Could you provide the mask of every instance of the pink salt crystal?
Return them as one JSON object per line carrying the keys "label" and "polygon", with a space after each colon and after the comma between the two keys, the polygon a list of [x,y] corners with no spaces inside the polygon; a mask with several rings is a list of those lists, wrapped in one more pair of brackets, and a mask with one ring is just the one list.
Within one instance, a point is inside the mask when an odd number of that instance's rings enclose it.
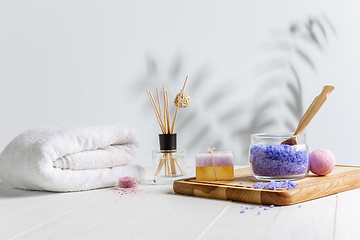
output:
{"label": "pink salt crystal", "polygon": [[326,149],[317,149],[310,153],[309,157],[310,167],[310,171],[318,175],[326,175],[332,172],[335,166],[335,158],[331,151],[330,151]]}
{"label": "pink salt crystal", "polygon": [[123,177],[119,179],[119,182],[118,187],[121,188],[136,188],[137,186],[137,182],[135,178],[130,177],[126,176],[127,177]]}

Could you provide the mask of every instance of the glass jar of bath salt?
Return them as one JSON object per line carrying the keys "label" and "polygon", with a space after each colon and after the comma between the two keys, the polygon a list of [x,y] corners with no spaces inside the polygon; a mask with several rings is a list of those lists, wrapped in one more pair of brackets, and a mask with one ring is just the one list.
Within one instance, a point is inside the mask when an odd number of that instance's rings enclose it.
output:
{"label": "glass jar of bath salt", "polygon": [[[263,133],[251,135],[251,145],[249,151],[249,157],[251,173],[256,179],[264,181],[279,180],[279,181],[288,180],[297,180],[306,177],[309,171],[309,155],[308,148],[306,144],[306,135],[304,134],[294,136],[293,133],[283,133]],[[296,145],[289,145],[282,143],[286,140],[293,137],[296,137],[297,143]]]}
{"label": "glass jar of bath salt", "polygon": [[161,184],[172,184],[176,180],[184,178],[186,176],[185,149],[177,149],[176,138],[176,134],[159,134],[160,150],[156,150],[152,151],[152,159],[153,163],[152,165],[153,175],[153,179],[154,183]]}

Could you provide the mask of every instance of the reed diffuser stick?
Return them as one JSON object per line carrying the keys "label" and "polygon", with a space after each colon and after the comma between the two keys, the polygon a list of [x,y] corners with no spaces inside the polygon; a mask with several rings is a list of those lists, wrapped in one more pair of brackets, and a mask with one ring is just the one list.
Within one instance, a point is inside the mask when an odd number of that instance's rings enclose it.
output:
{"label": "reed diffuser stick", "polygon": [[[171,128],[170,111],[170,107],[169,103],[168,92],[166,87],[164,87],[165,103],[164,103],[166,106],[166,115],[167,127],[166,132],[167,134],[171,134]],[[173,172],[175,175],[176,171],[176,167],[174,161],[171,157],[172,157],[172,154],[170,153],[165,153],[165,157],[167,165],[167,169],[168,175],[166,176],[172,177]]]}
{"label": "reed diffuser stick", "polygon": [[157,95],[158,105],[160,119],[162,119],[161,106],[160,101],[160,97],[159,90],[160,89],[156,88]]}
{"label": "reed diffuser stick", "polygon": [[177,165],[180,170],[182,175],[185,175],[185,173],[177,160],[176,158],[175,161]]}
{"label": "reed diffuser stick", "polygon": [[176,168],[175,161],[176,161],[178,160],[173,158],[173,154],[170,153],[170,157],[171,171],[172,174],[176,174],[177,173]]}
{"label": "reed diffuser stick", "polygon": [[152,92],[147,91],[148,95],[150,99],[150,101],[152,105],[156,116],[159,123],[161,129],[164,134],[164,132],[165,130],[161,119],[158,112],[155,102],[151,93]]}
{"label": "reed diffuser stick", "polygon": [[167,113],[166,108],[167,110],[166,102],[166,98],[165,89],[167,88],[163,87],[163,97],[164,105],[163,103],[164,107],[164,131],[165,129],[164,134],[168,134],[167,129],[168,128],[167,125]]}
{"label": "reed diffuser stick", "polygon": [[170,125],[171,127],[170,120],[170,112],[169,103],[168,96],[168,92],[166,87],[164,87],[164,93],[165,99],[166,109],[165,108],[166,114],[166,120],[167,124],[166,133],[168,134],[172,133],[170,131]]}
{"label": "reed diffuser stick", "polygon": [[[177,117],[178,111],[180,104],[181,103],[177,104],[177,106],[173,121],[171,129],[171,132],[170,133],[172,134],[174,129],[175,123]],[[179,98],[181,99],[184,92],[185,88],[186,85],[188,80],[188,76],[186,76],[185,82],[183,86],[183,89],[181,90]]]}
{"label": "reed diffuser stick", "polygon": [[171,177],[172,176],[170,164],[170,154],[169,153],[165,153],[165,156],[167,165],[167,169],[168,175],[166,176]]}
{"label": "reed diffuser stick", "polygon": [[156,177],[160,172],[165,163],[165,159],[163,157],[160,161],[159,165],[158,166],[157,171],[155,175]]}

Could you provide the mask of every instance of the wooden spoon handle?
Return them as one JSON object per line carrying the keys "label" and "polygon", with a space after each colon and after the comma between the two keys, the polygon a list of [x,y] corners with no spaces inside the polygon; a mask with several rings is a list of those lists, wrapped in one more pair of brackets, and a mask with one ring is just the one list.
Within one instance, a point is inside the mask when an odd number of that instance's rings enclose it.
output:
{"label": "wooden spoon handle", "polygon": [[326,101],[328,96],[328,95],[336,88],[330,85],[328,85],[323,87],[322,91],[313,101],[301,119],[295,132],[294,135],[298,135],[302,133],[303,131],[314,117],[325,102]]}

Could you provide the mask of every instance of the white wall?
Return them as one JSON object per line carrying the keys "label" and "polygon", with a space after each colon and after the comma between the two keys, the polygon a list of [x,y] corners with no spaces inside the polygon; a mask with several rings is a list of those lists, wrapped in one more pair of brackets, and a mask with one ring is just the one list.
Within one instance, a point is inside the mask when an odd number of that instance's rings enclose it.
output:
{"label": "white wall", "polygon": [[[306,131],[310,150],[325,147],[334,153],[339,164],[360,165],[360,160],[357,155],[360,117],[357,95],[360,89],[358,65],[360,56],[360,3],[356,1],[295,1],[284,0],[232,1],[144,1],[8,1],[0,0],[0,149],[24,130],[34,126],[56,122],[93,123],[125,123],[134,127],[142,138],[142,148],[134,161],[144,166],[151,166],[151,150],[158,148],[157,135],[160,131],[145,90],[155,91],[156,87],[167,86],[173,99],[181,88],[186,75],[190,75],[187,90],[193,101],[187,109],[180,109],[178,121],[179,148],[187,148],[187,165],[193,165],[193,156],[207,147],[223,148],[234,151],[237,163],[247,164],[246,153],[239,150],[248,148],[249,133],[238,136],[233,134],[239,129],[247,130],[256,107],[255,102],[266,95],[259,94],[259,89],[270,80],[282,84],[281,79],[286,78],[286,66],[268,75],[260,75],[259,70],[265,63],[274,59],[288,59],[296,64],[302,86],[302,103],[305,109],[320,92],[323,85],[331,84],[337,87]],[[290,40],[286,34],[292,23],[306,23],[310,16],[325,21],[325,15],[334,26],[336,33],[325,23],[327,38],[321,40],[322,50],[301,39]],[[316,67],[316,72],[294,54],[278,50],[266,51],[267,47],[282,41],[301,45],[307,52]],[[289,131],[281,122],[287,115],[280,97],[274,111],[266,114],[277,116],[280,124],[268,127],[268,131]],[[222,122],[217,119],[230,110],[237,115]],[[201,126],[208,126],[203,138],[193,140]],[[209,103],[223,87],[224,95],[218,102]],[[282,87],[274,93],[289,97]],[[292,118],[292,125],[300,120]],[[193,121],[185,120],[192,115]]]}

